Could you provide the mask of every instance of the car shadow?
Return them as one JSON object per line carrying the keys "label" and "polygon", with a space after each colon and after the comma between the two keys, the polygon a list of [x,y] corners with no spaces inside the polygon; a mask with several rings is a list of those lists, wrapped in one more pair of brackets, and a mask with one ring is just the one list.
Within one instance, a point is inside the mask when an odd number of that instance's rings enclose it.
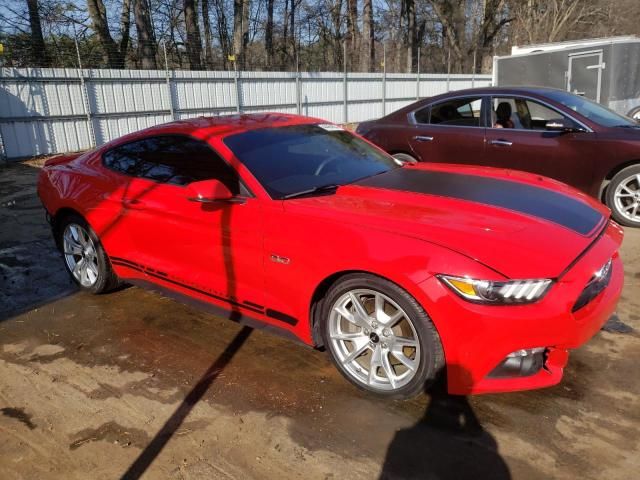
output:
{"label": "car shadow", "polygon": [[405,479],[449,479],[454,480],[479,479],[506,480],[512,478],[509,469],[499,452],[496,440],[482,426],[468,400],[465,396],[451,395],[446,392],[446,380],[443,378],[427,391],[429,401],[423,416],[415,425],[397,432],[389,446],[380,475],[379,480]]}

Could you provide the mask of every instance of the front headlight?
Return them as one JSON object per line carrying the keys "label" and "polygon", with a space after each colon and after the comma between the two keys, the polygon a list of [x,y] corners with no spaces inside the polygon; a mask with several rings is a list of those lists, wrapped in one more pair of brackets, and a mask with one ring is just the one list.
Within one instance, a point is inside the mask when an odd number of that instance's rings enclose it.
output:
{"label": "front headlight", "polygon": [[464,277],[451,276],[442,274],[437,276],[443,283],[463,298],[470,301],[489,304],[519,304],[532,303],[542,298],[546,293],[552,283],[552,279],[541,279],[498,281],[481,280]]}

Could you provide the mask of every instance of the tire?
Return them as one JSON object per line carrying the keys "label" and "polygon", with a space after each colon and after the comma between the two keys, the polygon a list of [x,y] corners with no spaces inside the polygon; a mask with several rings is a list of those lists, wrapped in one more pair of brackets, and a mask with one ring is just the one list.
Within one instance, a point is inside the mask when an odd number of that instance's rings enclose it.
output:
{"label": "tire", "polygon": [[[429,316],[410,294],[392,282],[370,274],[359,273],[344,276],[329,288],[322,302],[319,321],[323,342],[334,364],[346,379],[359,388],[381,397],[395,399],[407,399],[420,393],[443,373],[444,355],[439,336]],[[367,320],[363,323],[364,315],[357,315],[360,305],[368,314]],[[380,314],[376,313],[375,305],[381,305]],[[359,301],[358,307],[354,302],[354,298]],[[400,316],[394,323],[392,318]],[[373,361],[375,370],[370,367]],[[385,322],[392,327],[385,327]]]}
{"label": "tire", "polygon": [[640,227],[640,164],[636,164],[625,168],[614,176],[607,188],[606,195],[606,200],[607,206],[611,209],[613,218],[621,225],[632,227]]}
{"label": "tire", "polygon": [[56,242],[63,258],[65,267],[73,282],[82,290],[95,294],[105,293],[118,287],[121,283],[113,270],[110,262],[96,234],[86,221],[79,214],[67,214],[56,225],[54,232]]}
{"label": "tire", "polygon": [[628,117],[636,121],[636,122],[640,122],[640,106],[638,106],[629,111],[627,114]]}
{"label": "tire", "polygon": [[416,158],[408,154],[404,153],[397,153],[392,155],[394,159],[404,163],[417,163],[418,161]]}

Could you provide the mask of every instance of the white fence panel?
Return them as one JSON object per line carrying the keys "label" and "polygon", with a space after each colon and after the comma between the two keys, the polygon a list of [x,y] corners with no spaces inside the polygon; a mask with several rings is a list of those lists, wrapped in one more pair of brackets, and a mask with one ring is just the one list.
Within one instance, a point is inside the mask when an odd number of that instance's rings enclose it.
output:
{"label": "white fence panel", "polygon": [[211,116],[241,112],[245,113],[274,111],[318,117],[333,122],[357,122],[376,118],[410,104],[418,97],[425,97],[463,88],[486,86],[492,81],[489,75],[462,75],[422,74],[419,79],[413,74],[351,73],[346,76],[339,72],[272,72],[101,70],[55,69],[5,69],[0,69],[0,158],[17,159],[35,156],[83,150],[109,141],[125,134],[165,122],[202,116]]}

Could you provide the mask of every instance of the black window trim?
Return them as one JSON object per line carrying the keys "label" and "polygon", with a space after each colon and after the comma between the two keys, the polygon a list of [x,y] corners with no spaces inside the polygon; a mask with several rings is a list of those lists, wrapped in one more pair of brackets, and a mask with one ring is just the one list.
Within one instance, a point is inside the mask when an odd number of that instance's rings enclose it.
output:
{"label": "black window trim", "polygon": [[[149,135],[121,143],[103,151],[100,155],[101,165],[111,172],[130,178],[136,178],[159,184],[166,184],[166,183],[134,175],[130,175],[112,168],[106,165],[104,156],[108,153],[118,148],[152,138],[165,137],[180,137],[185,138],[199,142],[203,144],[215,155],[234,172],[237,177],[242,190],[243,188],[246,192],[246,196],[241,193],[241,196],[249,198],[255,198],[255,194],[251,190],[246,184],[236,169],[206,141],[185,133],[162,133]],[[170,185],[181,188],[185,188],[195,182],[190,182],[184,185],[170,184]]]}

